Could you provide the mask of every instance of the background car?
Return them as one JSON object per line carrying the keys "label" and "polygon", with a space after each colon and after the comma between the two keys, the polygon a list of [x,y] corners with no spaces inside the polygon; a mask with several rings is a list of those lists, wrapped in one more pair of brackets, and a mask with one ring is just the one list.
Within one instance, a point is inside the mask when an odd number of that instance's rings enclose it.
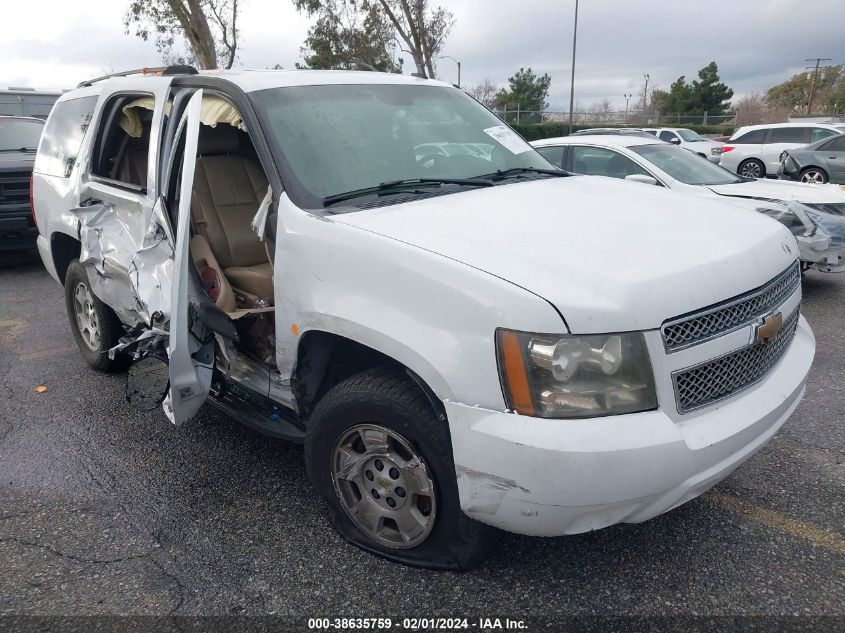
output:
{"label": "background car", "polygon": [[720,161],[721,166],[742,176],[753,178],[760,178],[776,175],[780,165],[780,158],[783,151],[797,148],[845,132],[845,125],[836,125],[816,123],[782,123],[776,124],[757,125],[741,127],[734,133],[729,141],[724,145]]}
{"label": "background car", "polygon": [[781,163],[777,176],[807,183],[828,183],[845,184],[845,133],[834,137],[827,138],[802,148],[784,151],[781,156]]}
{"label": "background car", "polygon": [[723,143],[706,138],[691,130],[686,128],[646,128],[643,130],[663,141],[676,145],[693,152],[713,162],[718,163],[722,152]]}
{"label": "background car", "polygon": [[589,128],[574,132],[571,136],[596,135],[625,135],[643,137],[652,137],[649,133],[641,129],[635,128]]}
{"label": "background car", "polygon": [[10,116],[0,116],[0,249],[17,249],[34,247],[38,232],[32,215],[30,197],[30,181],[35,155],[44,125],[44,121],[38,118]]}
{"label": "background car", "polygon": [[545,158],[560,168],[579,174],[605,176],[660,186],[695,195],[721,199],[732,204],[768,215],[788,227],[796,238],[803,266],[826,272],[845,272],[845,192],[834,186],[811,185],[777,180],[757,180],[738,176],[687,151],[655,139],[604,135],[545,139],[531,143]]}

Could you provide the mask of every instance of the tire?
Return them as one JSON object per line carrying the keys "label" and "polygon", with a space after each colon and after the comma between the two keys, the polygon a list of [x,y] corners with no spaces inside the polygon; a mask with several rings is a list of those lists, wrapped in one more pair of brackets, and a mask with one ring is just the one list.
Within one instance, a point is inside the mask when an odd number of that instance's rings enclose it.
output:
{"label": "tire", "polygon": [[800,182],[816,184],[824,184],[829,182],[829,178],[827,174],[823,169],[816,167],[809,167],[802,170],[799,175],[799,180]]}
{"label": "tire", "polygon": [[741,162],[738,167],[737,173],[742,176],[755,179],[764,178],[766,175],[765,165],[759,159],[748,159]]}
{"label": "tire", "polygon": [[[73,260],[67,270],[64,282],[66,307],[72,333],[81,354],[87,363],[96,370],[106,372],[118,371],[128,366],[131,358],[122,354],[116,355],[114,360],[110,359],[107,352],[117,344],[124,331],[121,323],[113,311],[93,294],[85,270],[78,260]],[[76,317],[79,310],[80,318]]]}
{"label": "tire", "polygon": [[[367,370],[336,385],[317,404],[310,419],[305,442],[306,469],[313,485],[330,506],[332,523],[337,531],[352,544],[387,559],[416,567],[458,570],[472,569],[483,561],[494,542],[496,530],[470,519],[460,509],[454,464],[447,422],[436,414],[427,395],[402,369],[382,369]],[[356,471],[357,484],[336,475],[341,453],[356,455],[346,463],[355,463],[346,472]],[[350,505],[361,510],[356,516],[363,517],[365,513],[381,517],[374,524],[382,526],[380,533],[360,527],[364,518],[354,518]],[[415,516],[414,530],[401,532],[399,516]],[[369,443],[378,445],[382,433],[387,439],[373,456],[362,441],[366,432]],[[401,466],[408,455],[403,452],[402,441],[412,450],[411,468]],[[414,485],[423,479],[432,484],[430,497],[424,493],[428,484]],[[363,452],[354,453],[355,441]],[[404,503],[399,507],[387,503]],[[376,470],[381,462],[383,470]]]}

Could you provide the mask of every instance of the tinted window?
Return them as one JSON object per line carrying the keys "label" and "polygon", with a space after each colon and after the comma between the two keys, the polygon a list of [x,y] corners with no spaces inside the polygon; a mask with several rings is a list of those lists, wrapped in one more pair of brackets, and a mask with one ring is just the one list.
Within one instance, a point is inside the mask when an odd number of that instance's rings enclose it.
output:
{"label": "tinted window", "polygon": [[758,129],[746,133],[734,140],[730,141],[731,144],[763,144],[767,130],[763,129]]}
{"label": "tinted window", "polygon": [[650,175],[630,159],[615,151],[604,148],[581,146],[572,146],[572,156],[573,172],[581,174],[606,176],[616,178],[624,178],[629,175],[641,174]]}
{"label": "tinted window", "polygon": [[663,131],[659,133],[659,138],[664,141],[668,142],[677,137],[674,133],[667,131]]}
{"label": "tinted window", "polygon": [[842,135],[834,139],[833,139],[825,144],[817,150],[830,151],[845,151],[845,135]]}
{"label": "tinted window", "polygon": [[675,179],[686,184],[695,185],[715,185],[741,182],[736,175],[685,149],[676,146],[663,144],[648,144],[629,148],[650,163],[661,169]]}
{"label": "tinted window", "polygon": [[35,172],[58,177],[69,177],[87,129],[90,123],[97,96],[72,99],[57,103],[44,130],[34,167]]}
{"label": "tinted window", "polygon": [[811,133],[810,142],[814,142],[832,136],[838,133],[833,130],[825,128],[811,128]]}
{"label": "tinted window", "polygon": [[536,149],[540,154],[556,167],[560,168],[562,167],[563,157],[565,149],[564,147],[541,147]]}
{"label": "tinted window", "polygon": [[807,143],[809,140],[809,128],[801,127],[785,127],[781,128],[772,128],[769,143]]}
{"label": "tinted window", "polygon": [[39,140],[44,126],[42,122],[30,120],[13,118],[11,119],[0,119],[0,151],[33,150],[37,149]]}
{"label": "tinted window", "polygon": [[148,154],[154,102],[150,95],[121,95],[113,97],[107,102],[103,109],[92,156],[91,174],[97,176],[139,187],[146,187]]}

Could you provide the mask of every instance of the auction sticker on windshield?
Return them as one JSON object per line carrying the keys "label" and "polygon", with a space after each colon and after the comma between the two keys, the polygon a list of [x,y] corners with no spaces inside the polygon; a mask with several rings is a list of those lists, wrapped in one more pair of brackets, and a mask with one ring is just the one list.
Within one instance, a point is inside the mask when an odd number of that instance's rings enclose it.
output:
{"label": "auction sticker on windshield", "polygon": [[534,149],[528,143],[507,126],[502,125],[488,128],[483,130],[486,134],[498,142],[514,154],[520,154]]}

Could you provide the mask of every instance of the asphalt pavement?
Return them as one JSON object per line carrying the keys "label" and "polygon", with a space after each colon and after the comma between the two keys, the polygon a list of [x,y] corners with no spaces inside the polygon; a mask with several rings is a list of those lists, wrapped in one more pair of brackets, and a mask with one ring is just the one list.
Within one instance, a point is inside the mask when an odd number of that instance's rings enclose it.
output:
{"label": "asphalt pavement", "polygon": [[139,413],[124,401],[125,376],[94,373],[77,353],[66,318],[62,288],[47,275],[37,257],[6,253],[0,261],[0,615],[258,615],[351,617],[635,615],[845,615],[845,275],[810,273],[805,278],[803,310],[814,329],[819,347],[804,399],[793,417],[767,446],[709,494],[643,524],[618,526],[585,535],[545,539],[503,534],[488,563],[464,574],[411,569],[384,561],[349,545],[330,528],[323,504],[306,481],[302,448],[258,435],[210,407],[181,428],[172,427],[161,412]]}

